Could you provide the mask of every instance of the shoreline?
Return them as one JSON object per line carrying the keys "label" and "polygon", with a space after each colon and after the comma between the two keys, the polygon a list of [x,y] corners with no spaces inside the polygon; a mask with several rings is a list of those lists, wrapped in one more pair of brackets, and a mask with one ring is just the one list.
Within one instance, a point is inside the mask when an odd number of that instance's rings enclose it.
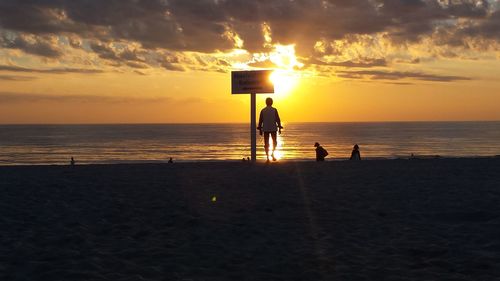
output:
{"label": "shoreline", "polygon": [[[80,162],[76,159],[76,166],[101,165],[138,165],[171,164],[188,163],[192,164],[201,163],[243,163],[250,164],[246,161],[230,159],[198,160],[189,160],[175,159],[174,157],[174,163],[168,163],[168,159],[162,160],[119,160],[111,161],[89,162]],[[418,155],[413,157],[363,157],[361,161],[383,161],[406,160],[416,160],[461,159],[495,159],[500,158],[500,155],[482,156],[452,156],[430,155]],[[0,163],[0,167],[27,166],[70,166],[69,161],[66,163],[9,163]],[[300,163],[309,162],[317,162],[313,159],[283,159],[269,164],[292,163],[296,162]],[[323,162],[339,162],[350,161],[349,158],[339,158],[328,158]],[[264,159],[257,159],[257,164],[266,164]]]}

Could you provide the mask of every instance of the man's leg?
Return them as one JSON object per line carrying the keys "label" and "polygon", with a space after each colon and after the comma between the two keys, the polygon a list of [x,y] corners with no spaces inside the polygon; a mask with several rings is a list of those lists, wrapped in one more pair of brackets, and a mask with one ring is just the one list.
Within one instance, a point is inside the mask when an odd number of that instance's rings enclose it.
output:
{"label": "man's leg", "polygon": [[270,133],[268,132],[264,132],[264,145],[267,159],[269,160],[269,139]]}
{"label": "man's leg", "polygon": [[271,132],[271,136],[273,141],[273,146],[272,155],[273,161],[276,161],[276,159],[274,155],[274,151],[276,150],[277,144],[277,132]]}

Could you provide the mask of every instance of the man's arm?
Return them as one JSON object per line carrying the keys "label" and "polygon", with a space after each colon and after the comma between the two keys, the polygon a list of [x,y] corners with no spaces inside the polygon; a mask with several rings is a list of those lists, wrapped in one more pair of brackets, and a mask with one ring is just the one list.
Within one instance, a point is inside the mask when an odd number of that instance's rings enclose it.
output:
{"label": "man's arm", "polygon": [[281,121],[279,116],[278,111],[279,110],[275,109],[276,117],[275,115],[277,125],[278,125],[279,132],[281,135],[281,130],[283,127],[281,125]]}
{"label": "man's arm", "polygon": [[258,125],[257,129],[259,130],[260,135],[262,135],[262,131],[263,119],[263,114],[261,110],[259,117]]}

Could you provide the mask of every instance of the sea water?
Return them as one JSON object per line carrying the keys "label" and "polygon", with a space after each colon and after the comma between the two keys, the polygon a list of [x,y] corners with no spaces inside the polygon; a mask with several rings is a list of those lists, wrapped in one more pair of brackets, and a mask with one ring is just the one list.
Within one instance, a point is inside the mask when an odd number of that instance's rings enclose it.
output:
{"label": "sea water", "polygon": [[[79,163],[165,162],[171,157],[176,161],[208,161],[229,160],[240,161],[250,155],[250,126],[246,124],[125,124],[121,125],[0,125],[0,165],[45,164],[67,164],[72,156]],[[278,146],[276,154],[281,160],[313,160],[315,156],[314,143],[319,142],[329,153],[328,159],[347,159],[354,144],[359,144],[362,158],[408,158],[412,154],[417,157],[471,157],[500,155],[500,122],[383,122],[381,123],[285,123],[283,132],[278,138]],[[258,159],[265,159],[262,138],[257,133]]]}

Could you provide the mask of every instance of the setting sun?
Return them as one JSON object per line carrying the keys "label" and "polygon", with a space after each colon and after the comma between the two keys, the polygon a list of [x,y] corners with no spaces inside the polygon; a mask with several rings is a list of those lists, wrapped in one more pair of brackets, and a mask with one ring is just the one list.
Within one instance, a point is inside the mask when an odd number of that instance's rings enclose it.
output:
{"label": "setting sun", "polygon": [[290,71],[278,70],[276,70],[271,74],[270,79],[275,87],[275,93],[278,94],[283,94],[285,95],[290,93],[298,83],[299,78],[297,75]]}

